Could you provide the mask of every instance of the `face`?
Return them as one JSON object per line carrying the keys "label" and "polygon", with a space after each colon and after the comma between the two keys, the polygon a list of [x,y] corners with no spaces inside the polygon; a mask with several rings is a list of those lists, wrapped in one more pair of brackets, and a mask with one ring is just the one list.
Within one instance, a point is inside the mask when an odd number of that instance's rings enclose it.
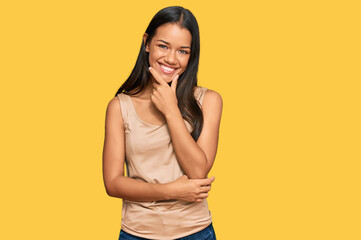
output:
{"label": "face", "polygon": [[[149,52],[149,60],[150,66],[156,70],[165,81],[170,82],[175,74],[179,74],[180,75],[186,70],[190,56],[191,39],[192,39],[191,33],[185,28],[181,28],[178,24],[172,23],[168,23],[158,27],[155,34],[150,43],[148,43],[146,47],[146,51]],[[148,36],[145,32],[144,37],[144,43]]]}

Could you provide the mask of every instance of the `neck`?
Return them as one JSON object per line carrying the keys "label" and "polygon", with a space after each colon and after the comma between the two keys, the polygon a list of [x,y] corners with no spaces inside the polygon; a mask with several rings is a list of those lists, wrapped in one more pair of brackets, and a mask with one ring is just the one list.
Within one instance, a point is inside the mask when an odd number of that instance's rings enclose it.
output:
{"label": "neck", "polygon": [[136,97],[146,100],[151,100],[151,97],[150,97],[152,93],[153,88],[153,84],[155,80],[152,76],[150,80],[151,81],[149,81],[147,86],[145,86],[143,90],[134,96],[138,96]]}

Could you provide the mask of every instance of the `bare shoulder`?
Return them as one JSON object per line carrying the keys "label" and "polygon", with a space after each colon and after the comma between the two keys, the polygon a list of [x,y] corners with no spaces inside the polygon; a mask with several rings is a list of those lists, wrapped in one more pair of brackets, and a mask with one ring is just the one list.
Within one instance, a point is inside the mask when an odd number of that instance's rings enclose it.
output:
{"label": "bare shoulder", "polygon": [[213,107],[218,106],[222,108],[223,104],[223,100],[220,94],[216,91],[211,89],[207,89],[207,91],[205,93],[203,103],[203,107]]}
{"label": "bare shoulder", "polygon": [[121,110],[120,109],[119,97],[117,96],[116,96],[112,98],[109,102],[107,106],[107,111],[109,111],[113,112],[117,110]]}
{"label": "bare shoulder", "polygon": [[109,102],[107,106],[106,114],[107,118],[111,118],[115,120],[116,118],[119,121],[123,121],[121,114],[121,109],[119,98],[118,96],[114,96]]}
{"label": "bare shoulder", "polygon": [[223,101],[221,95],[216,91],[209,89],[208,88],[206,92],[205,93],[202,105],[202,110],[204,118],[206,124],[210,123],[215,126],[219,126],[222,113],[223,105]]}

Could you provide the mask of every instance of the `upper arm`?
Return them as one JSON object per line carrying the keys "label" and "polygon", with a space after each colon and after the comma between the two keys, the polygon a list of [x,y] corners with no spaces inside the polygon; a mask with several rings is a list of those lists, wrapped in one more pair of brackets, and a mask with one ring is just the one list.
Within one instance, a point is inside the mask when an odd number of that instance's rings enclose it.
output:
{"label": "upper arm", "polygon": [[221,95],[215,91],[208,89],[205,94],[203,99],[202,108],[204,122],[202,131],[197,141],[197,143],[202,150],[205,154],[207,158],[207,173],[209,172],[213,165],[216,155],[218,143],[219,130],[220,124],[223,105],[223,101]]}
{"label": "upper arm", "polygon": [[105,134],[103,152],[103,178],[106,190],[108,194],[111,189],[111,184],[112,180],[118,176],[124,176],[124,169],[125,149],[123,119],[121,113],[119,98],[115,96],[108,104],[106,112],[105,129]]}

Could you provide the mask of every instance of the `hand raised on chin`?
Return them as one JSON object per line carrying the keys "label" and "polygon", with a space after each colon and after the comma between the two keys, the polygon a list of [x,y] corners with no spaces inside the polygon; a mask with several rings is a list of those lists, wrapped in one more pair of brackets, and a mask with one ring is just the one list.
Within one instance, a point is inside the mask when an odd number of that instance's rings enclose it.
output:
{"label": "hand raised on chin", "polygon": [[171,86],[169,86],[167,82],[160,76],[156,70],[149,66],[149,70],[153,77],[157,81],[153,83],[153,88],[151,96],[152,101],[159,111],[161,111],[166,117],[166,115],[171,113],[174,109],[178,107],[178,101],[176,96],[176,92],[177,82],[179,76],[180,75],[176,74],[173,76]]}

